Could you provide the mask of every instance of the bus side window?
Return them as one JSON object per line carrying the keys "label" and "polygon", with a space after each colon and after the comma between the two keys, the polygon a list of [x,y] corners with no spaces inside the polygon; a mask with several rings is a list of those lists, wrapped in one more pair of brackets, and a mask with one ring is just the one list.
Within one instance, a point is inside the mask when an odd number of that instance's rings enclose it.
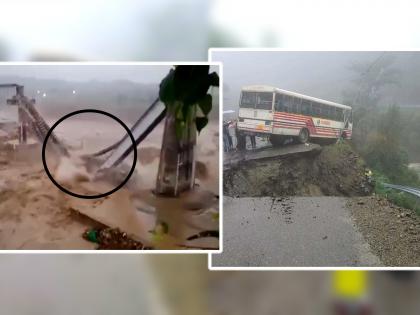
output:
{"label": "bus side window", "polygon": [[284,111],[283,99],[283,95],[279,94],[276,93],[275,96],[275,110],[278,111]]}
{"label": "bus side window", "polygon": [[321,110],[320,105],[319,103],[315,103],[315,101],[312,105],[313,112],[313,116],[320,117],[320,112]]}
{"label": "bus side window", "polygon": [[345,120],[346,118],[348,122],[353,122],[351,121],[352,119],[352,111],[347,109],[345,109],[344,112]]}
{"label": "bus side window", "polygon": [[294,108],[293,106],[294,111],[293,112],[297,114],[300,114],[301,112],[301,105],[302,99],[298,98],[294,98]]}
{"label": "bus side window", "polygon": [[304,115],[310,115],[310,101],[306,100],[302,100],[301,109],[301,113]]}
{"label": "bus side window", "polygon": [[329,119],[334,120],[335,110],[335,108],[333,107],[329,107]]}
{"label": "bus side window", "polygon": [[340,113],[341,109],[339,108],[335,108],[335,120],[337,121],[341,121],[341,118]]}
{"label": "bus side window", "polygon": [[290,113],[295,113],[296,111],[296,105],[297,99],[294,97],[289,98],[291,99],[290,108]]}
{"label": "bus side window", "polygon": [[290,97],[290,106],[289,110],[290,108],[290,113],[295,113],[296,99],[295,97]]}
{"label": "bus side window", "polygon": [[325,116],[324,118],[328,119],[332,119],[332,109],[334,109],[330,106],[326,105],[324,105],[324,116]]}
{"label": "bus side window", "polygon": [[322,104],[320,104],[320,113],[319,117],[322,118],[326,118],[326,106]]}
{"label": "bus side window", "polygon": [[323,118],[328,119],[329,119],[330,115],[329,112],[330,114],[330,106],[326,105],[323,105]]}
{"label": "bus side window", "polygon": [[284,112],[290,113],[291,111],[291,109],[293,105],[293,98],[289,96],[284,95],[283,97],[284,103],[283,101],[284,107]]}
{"label": "bus side window", "polygon": [[340,122],[344,121],[344,114],[343,109],[339,108],[337,108],[338,112],[338,121],[342,121]]}
{"label": "bus side window", "polygon": [[326,106],[326,118],[329,119],[333,119],[332,114],[333,107],[329,106]]}
{"label": "bus side window", "polygon": [[331,106],[325,105],[323,105],[323,118],[327,119],[331,119]]}

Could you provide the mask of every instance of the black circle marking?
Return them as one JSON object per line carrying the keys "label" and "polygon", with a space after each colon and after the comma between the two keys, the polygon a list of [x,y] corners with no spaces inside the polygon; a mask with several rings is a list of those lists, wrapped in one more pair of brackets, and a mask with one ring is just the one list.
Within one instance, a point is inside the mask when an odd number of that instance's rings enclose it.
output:
{"label": "black circle marking", "polygon": [[[42,150],[42,160],[45,172],[56,187],[57,187],[62,191],[74,197],[85,199],[93,199],[102,198],[108,196],[117,191],[125,185],[128,181],[132,175],[135,169],[137,161],[137,156],[136,143],[134,137],[131,132],[129,128],[117,117],[107,112],[101,110],[91,109],[86,109],[82,110],[78,110],[65,115],[58,120],[48,131],[43,143]],[[124,180],[117,186],[113,189],[107,192],[101,194],[95,195],[84,195],[78,194],[68,190],[60,185],[56,181],[51,174],[48,168],[46,161],[45,155],[46,145],[51,134],[56,127],[63,121],[68,118],[81,113],[93,113],[102,114],[111,118],[117,121],[126,131],[130,138],[132,142],[132,146],[134,154],[133,161],[130,171]]]}

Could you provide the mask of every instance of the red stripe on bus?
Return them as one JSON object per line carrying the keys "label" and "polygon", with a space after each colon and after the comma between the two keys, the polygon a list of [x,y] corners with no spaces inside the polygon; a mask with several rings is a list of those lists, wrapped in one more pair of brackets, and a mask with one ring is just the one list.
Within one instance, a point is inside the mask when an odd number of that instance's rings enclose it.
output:
{"label": "red stripe on bus", "polygon": [[266,132],[270,132],[270,130],[268,129],[261,129],[253,128],[243,127],[239,127],[240,130],[247,129],[245,130],[251,131]]}
{"label": "red stripe on bus", "polygon": [[323,130],[332,131],[338,131],[342,129],[340,128],[326,127],[322,126],[316,126],[315,128]]}
{"label": "red stripe on bus", "polygon": [[[326,126],[315,126],[315,128],[320,129],[322,129],[330,131],[339,131],[343,129],[341,128],[332,127]],[[296,122],[292,120],[291,121],[279,120],[273,120],[276,122],[286,123],[300,125],[302,126],[307,125],[303,122]]]}
{"label": "red stripe on bus", "polygon": [[302,126],[298,126],[293,124],[283,123],[274,123],[273,126],[288,126],[298,128],[302,128]]}
{"label": "red stripe on bus", "polygon": [[[286,113],[280,112],[275,112],[274,115],[277,119],[284,118],[292,120],[305,121],[315,119],[321,119],[321,118],[309,116],[298,115]],[[327,120],[331,121],[328,119],[324,119],[322,120]]]}
{"label": "red stripe on bus", "polygon": [[[274,121],[276,121],[288,123],[292,122],[293,123],[300,124],[304,124],[310,122],[307,120],[303,121],[290,119],[286,120],[286,119],[279,120],[281,119],[274,119]],[[341,128],[332,127],[328,126],[316,126],[316,128],[320,128],[333,129],[341,130]]]}
{"label": "red stripe on bus", "polygon": [[300,118],[302,119],[292,117],[282,116],[274,116],[274,120],[288,120],[292,121],[307,122],[309,120],[311,119],[309,118]]}
{"label": "red stripe on bus", "polygon": [[274,125],[275,128],[279,128],[294,129],[302,129],[301,127],[289,125]]}
{"label": "red stripe on bus", "polygon": [[301,126],[305,126],[308,125],[304,122],[300,122],[288,121],[283,120],[281,121],[274,121],[274,123],[284,123],[297,125]]}
{"label": "red stripe on bus", "polygon": [[[316,130],[310,134],[312,135],[310,136],[316,136],[333,138],[337,138],[339,135],[340,134],[333,132],[329,132]],[[275,128],[290,129],[298,130],[302,128],[296,126],[282,125],[274,125]]]}
{"label": "red stripe on bus", "polygon": [[289,125],[299,127],[299,128],[307,126],[304,124],[298,124],[291,122],[274,122],[273,125],[277,125],[275,124],[279,125],[280,124],[285,125]]}
{"label": "red stripe on bus", "polygon": [[309,118],[310,120],[311,116],[300,115],[291,113],[279,112],[274,112],[273,115],[278,116],[292,117],[297,118]]}
{"label": "red stripe on bus", "polygon": [[272,121],[279,122],[291,122],[295,123],[304,124],[308,123],[308,120],[303,121],[299,120],[289,119],[285,119],[281,118],[283,119],[275,119]]}

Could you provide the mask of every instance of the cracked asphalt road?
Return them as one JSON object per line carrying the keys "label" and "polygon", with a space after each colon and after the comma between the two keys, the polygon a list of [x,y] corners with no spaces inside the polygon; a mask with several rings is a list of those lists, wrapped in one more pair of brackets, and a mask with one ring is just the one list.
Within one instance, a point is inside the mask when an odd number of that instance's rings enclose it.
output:
{"label": "cracked asphalt road", "polygon": [[382,264],[378,257],[374,255],[358,229],[349,211],[346,207],[346,199],[341,197],[293,197],[233,198],[224,196],[224,236],[223,253],[212,255],[212,262],[213,266],[221,267],[225,266],[298,267],[369,266],[381,266]]}

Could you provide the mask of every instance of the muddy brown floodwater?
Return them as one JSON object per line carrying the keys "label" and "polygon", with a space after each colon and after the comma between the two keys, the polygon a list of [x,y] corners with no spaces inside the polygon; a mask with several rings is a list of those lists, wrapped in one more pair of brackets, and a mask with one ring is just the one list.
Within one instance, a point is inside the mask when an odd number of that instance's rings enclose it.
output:
{"label": "muddy brown floodwater", "polygon": [[[100,224],[77,213],[72,207],[72,198],[58,189],[49,179],[44,171],[41,159],[41,145],[19,152],[12,150],[10,146],[1,148],[0,154],[0,249],[93,249],[95,245],[84,240],[82,236],[86,229],[101,226]],[[72,148],[72,152],[76,155],[92,153],[116,142],[125,133],[121,126],[108,120],[91,118],[75,119],[56,127],[56,135]],[[196,183],[203,189],[208,190],[217,195],[219,191],[218,180],[218,126],[217,122],[211,122],[198,137],[197,158],[199,164]],[[154,187],[158,168],[160,147],[163,128],[159,125],[138,148],[138,161],[134,177],[140,181],[135,184],[144,189],[150,189]],[[51,126],[59,117],[47,119]],[[130,156],[126,162],[131,164]]]}

